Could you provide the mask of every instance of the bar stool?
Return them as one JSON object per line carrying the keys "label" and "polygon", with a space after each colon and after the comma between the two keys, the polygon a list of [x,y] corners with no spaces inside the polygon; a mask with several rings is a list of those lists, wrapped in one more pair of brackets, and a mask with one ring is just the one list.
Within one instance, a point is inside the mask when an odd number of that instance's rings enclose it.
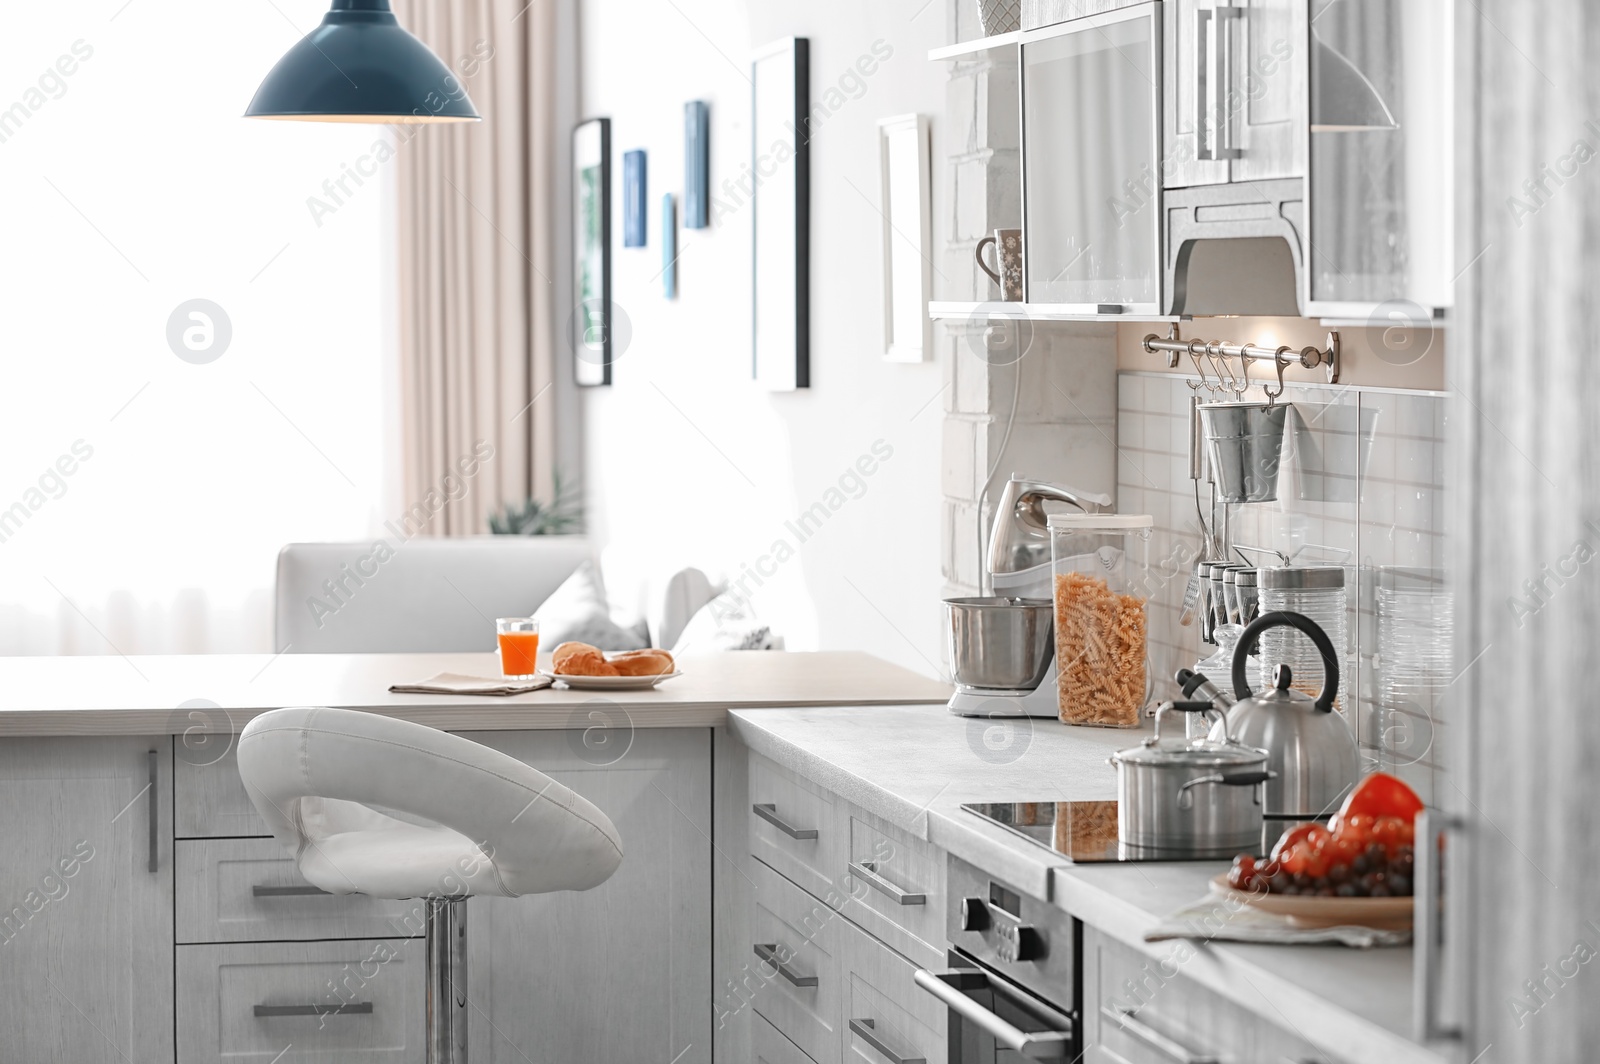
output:
{"label": "bar stool", "polygon": [[313,707],[272,710],[251,720],[240,734],[237,755],[241,779],[257,810],[311,884],[334,894],[358,893],[386,899],[426,898],[427,1064],[465,1064],[467,1057],[466,898],[478,894],[507,897],[596,887],[616,872],[622,857],[620,838],[610,820],[594,805],[544,774],[501,752],[432,728],[365,712]]}

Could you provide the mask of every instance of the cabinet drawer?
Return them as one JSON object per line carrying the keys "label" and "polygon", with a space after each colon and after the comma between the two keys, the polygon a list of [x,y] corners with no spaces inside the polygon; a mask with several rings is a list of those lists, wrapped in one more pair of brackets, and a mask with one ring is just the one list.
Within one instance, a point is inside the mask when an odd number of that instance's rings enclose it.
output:
{"label": "cabinet drawer", "polygon": [[1086,1059],[1091,1064],[1168,1064],[1188,1058],[1214,1058],[1227,1064],[1264,1064],[1281,1061],[1322,1061],[1328,1056],[1304,1039],[1228,1001],[1176,970],[1172,962],[1151,957],[1088,926],[1084,928],[1083,992]]}
{"label": "cabinet drawer", "polygon": [[[818,1064],[835,1064],[839,1059],[839,1033],[841,1002],[838,957],[840,939],[848,922],[837,912],[759,862],[752,862],[755,906],[745,984],[755,1011]],[[772,947],[775,961],[758,959],[757,947]]]}
{"label": "cabinet drawer", "polygon": [[856,806],[840,802],[840,831],[848,856],[846,867],[849,874],[846,915],[890,946],[926,967],[939,967],[944,963],[946,862],[942,854],[930,844]]}
{"label": "cabinet drawer", "polygon": [[332,895],[319,892],[301,877],[294,862],[274,838],[259,839],[192,839],[176,841],[176,931],[178,943],[237,942],[421,936],[425,924],[423,902],[372,898],[364,895]]}
{"label": "cabinet drawer", "polygon": [[750,828],[752,854],[818,897],[826,897],[843,873],[842,847],[838,843],[832,798],[822,790],[759,755],[752,754],[749,768]]}
{"label": "cabinet drawer", "polygon": [[809,1057],[761,1016],[753,1016],[753,1041],[756,1064],[815,1064]]}
{"label": "cabinet drawer", "polygon": [[[262,837],[271,834],[251,802],[239,777],[235,750],[231,743],[237,737],[219,734],[186,740],[185,736],[177,736],[174,763],[174,833],[177,838]],[[212,742],[228,744],[221,752],[213,752],[204,744]]]}
{"label": "cabinet drawer", "polygon": [[847,925],[841,939],[843,977],[842,1058],[845,1064],[892,1064],[900,1060],[921,1060],[929,1064],[945,1064],[947,1057],[947,1011],[930,995],[918,988],[914,981],[915,965],[858,929]]}
{"label": "cabinet drawer", "polygon": [[[413,1064],[424,1056],[424,943],[420,938],[331,942],[189,945],[177,947],[177,1064]],[[274,1014],[257,1014],[264,1010],[281,1010]]]}

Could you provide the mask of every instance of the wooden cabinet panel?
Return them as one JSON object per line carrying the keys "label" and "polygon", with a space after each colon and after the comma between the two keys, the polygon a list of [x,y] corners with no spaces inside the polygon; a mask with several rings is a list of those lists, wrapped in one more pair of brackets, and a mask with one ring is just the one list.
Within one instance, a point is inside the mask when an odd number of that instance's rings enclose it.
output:
{"label": "wooden cabinet panel", "polygon": [[177,948],[177,1064],[411,1064],[423,1058],[425,1001],[425,951],[422,939],[381,939],[326,942],[185,945]]}
{"label": "wooden cabinet panel", "polygon": [[1235,102],[1228,105],[1233,139],[1241,153],[1231,164],[1232,181],[1256,181],[1306,176],[1305,146],[1309,73],[1308,4],[1303,0],[1239,0],[1239,33],[1234,37],[1231,93]]}
{"label": "wooden cabinet panel", "polygon": [[947,1057],[947,1012],[939,1002],[914,983],[915,965],[857,928],[847,925],[842,935],[842,981],[844,998],[842,1055],[843,1061],[881,1064],[898,1059],[923,1059],[929,1064],[945,1064]]}
{"label": "wooden cabinet panel", "polygon": [[809,1057],[761,1016],[757,1015],[753,1018],[754,1059],[757,1064],[814,1064]]}
{"label": "wooden cabinet panel", "polygon": [[172,740],[164,737],[6,739],[0,746],[0,887],[0,987],[0,1058],[8,1061],[122,1064],[173,1060],[172,882]]}
{"label": "wooden cabinet panel", "polygon": [[1213,18],[1216,0],[1167,0],[1163,8],[1163,112],[1162,185],[1167,188],[1224,183],[1229,180],[1229,165],[1227,159],[1201,159],[1202,133],[1207,137],[1212,123],[1202,114],[1201,85],[1208,54],[1201,48],[1200,20]]}
{"label": "wooden cabinet panel", "polygon": [[590,891],[503,898],[479,897],[468,903],[472,1057],[492,1064],[567,1064],[574,1061],[647,1061],[705,1064],[711,1059],[712,1023],[711,968],[712,863],[710,729],[632,729],[613,728],[604,743],[587,742],[583,731],[473,732],[469,737],[536,767],[597,805],[616,824],[625,854],[620,869],[606,883]]}
{"label": "wooden cabinet panel", "polygon": [[[179,838],[240,837],[265,837],[271,834],[251,802],[239,777],[236,755],[232,742],[236,737],[218,734],[204,736],[204,744],[197,740],[186,744],[182,736],[177,741],[174,770],[175,806],[175,835]],[[213,742],[225,744],[220,750],[207,745]]]}
{"label": "wooden cabinet panel", "polygon": [[832,797],[813,784],[798,777],[765,758],[751,754],[748,785],[751,808],[749,822],[751,854],[818,897],[826,897],[837,886],[844,872],[843,847],[839,844]]}
{"label": "wooden cabinet panel", "polygon": [[[751,1007],[819,1064],[833,1064],[839,1060],[839,1034],[842,1003],[839,952],[840,936],[845,933],[846,920],[836,911],[758,862],[753,876],[755,905],[750,942],[745,948],[751,952],[753,980],[746,980]],[[771,961],[756,961],[754,950],[757,945],[774,947]]]}
{"label": "wooden cabinet panel", "polygon": [[[942,966],[945,956],[946,858],[936,847],[861,809],[841,800],[839,804],[840,831],[848,856],[844,912],[864,929],[918,963],[931,967]],[[901,904],[900,896],[912,900],[920,894],[922,900],[914,904]]]}
{"label": "wooden cabinet panel", "polygon": [[295,862],[275,838],[259,839],[189,839],[176,842],[176,939],[181,943],[270,941],[421,936],[426,925],[424,902],[374,898],[363,895],[331,895],[315,890],[300,875]]}
{"label": "wooden cabinet panel", "polygon": [[1275,1064],[1282,1061],[1318,1062],[1330,1059],[1307,1041],[1231,1003],[1169,966],[1086,925],[1083,934],[1083,1017],[1086,1060],[1094,1064],[1170,1064],[1176,1058],[1216,1059],[1231,1064]]}

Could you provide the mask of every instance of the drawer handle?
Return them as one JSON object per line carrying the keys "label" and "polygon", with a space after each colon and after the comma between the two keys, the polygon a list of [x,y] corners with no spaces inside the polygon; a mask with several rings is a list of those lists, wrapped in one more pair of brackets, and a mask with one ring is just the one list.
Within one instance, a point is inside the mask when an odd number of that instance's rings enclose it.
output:
{"label": "drawer handle", "polygon": [[256,884],[252,886],[251,891],[253,897],[276,897],[318,895],[329,895],[331,892],[309,885],[289,885],[277,886]]}
{"label": "drawer handle", "polygon": [[981,970],[963,968],[946,970],[918,969],[914,974],[915,983],[942,1003],[957,1017],[988,1034],[1000,1045],[1028,1060],[1065,1061],[1072,1037],[1070,1028],[1037,1032],[1025,1032],[968,994],[991,988],[988,978]]}
{"label": "drawer handle", "polygon": [[926,1064],[926,1057],[908,1057],[899,1055],[878,1036],[875,1030],[875,1019],[859,1019],[851,1018],[849,1022],[849,1029],[875,1050],[894,1064]]}
{"label": "drawer handle", "polygon": [[789,824],[778,816],[774,803],[753,804],[752,809],[755,814],[773,825],[790,837],[797,840],[814,840],[818,838],[818,831],[814,829],[797,828]]}
{"label": "drawer handle", "polygon": [[159,756],[157,750],[149,750],[148,755],[149,800],[148,811],[148,848],[147,871],[156,874],[159,870],[159,807],[158,796]]}
{"label": "drawer handle", "polygon": [[1179,1043],[1149,1026],[1136,1018],[1136,1010],[1105,1005],[1102,1009],[1102,1015],[1116,1024],[1123,1030],[1152,1049],[1178,1064],[1219,1064],[1216,1056],[1195,1054]]}
{"label": "drawer handle", "polygon": [[878,874],[876,862],[853,862],[848,865],[850,873],[903,906],[926,905],[926,895],[922,893],[909,892],[902,890]]}
{"label": "drawer handle", "polygon": [[773,966],[779,974],[794,986],[804,988],[818,986],[818,978],[814,976],[806,976],[797,974],[783,964],[777,957],[777,944],[754,944],[754,954],[763,961]]}
{"label": "drawer handle", "polygon": [[253,1007],[254,1017],[261,1018],[370,1014],[375,1010],[372,1002],[356,1002],[340,1004],[264,1005],[258,1004]]}

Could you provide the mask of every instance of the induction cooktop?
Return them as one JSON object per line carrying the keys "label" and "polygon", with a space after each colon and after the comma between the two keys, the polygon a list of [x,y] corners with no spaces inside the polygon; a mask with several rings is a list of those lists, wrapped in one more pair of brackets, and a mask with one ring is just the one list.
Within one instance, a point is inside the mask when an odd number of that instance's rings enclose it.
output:
{"label": "induction cooktop", "polygon": [[1218,855],[1198,856],[1193,853],[1133,847],[1119,843],[1117,827],[1117,801],[1098,801],[987,803],[965,803],[962,808],[1076,863],[1219,860]]}

